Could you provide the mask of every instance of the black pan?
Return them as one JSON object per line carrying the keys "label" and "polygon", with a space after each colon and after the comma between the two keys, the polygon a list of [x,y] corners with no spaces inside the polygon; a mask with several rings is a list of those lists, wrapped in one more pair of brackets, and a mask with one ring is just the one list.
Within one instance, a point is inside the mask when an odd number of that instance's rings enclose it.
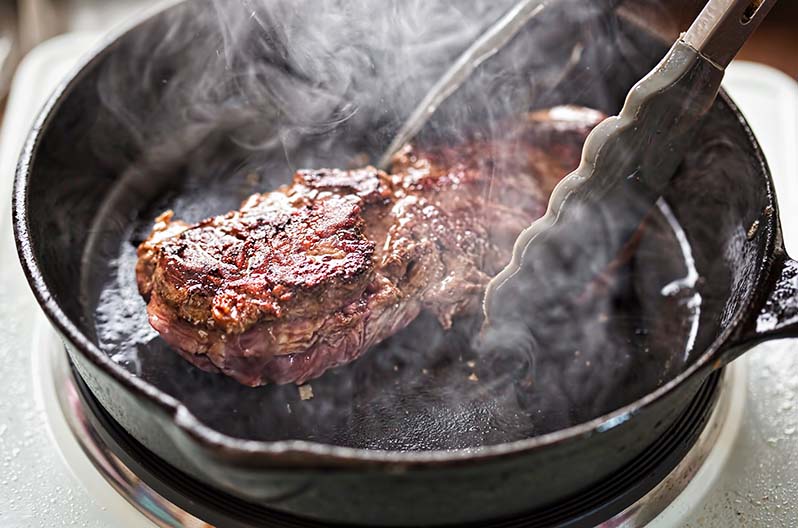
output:
{"label": "black pan", "polygon": [[[240,106],[227,107],[205,128],[171,128],[164,117],[206,110],[175,107],[181,95],[196,86],[177,75],[214,68],[212,56],[199,66],[189,61],[205,43],[215,47],[226,38],[198,9],[212,9],[202,2],[184,2],[149,17],[93,53],[59,88],[37,121],[20,159],[14,196],[14,227],[21,261],[38,301],[64,340],[73,364],[97,400],[128,433],[165,461],[211,486],[251,502],[314,519],[374,525],[442,524],[498,518],[550,505],[599,483],[651,446],[673,424],[708,375],[763,340],[796,335],[797,264],[785,256],[772,182],[762,152],[740,112],[724,94],[715,105],[672,187],[637,238],[638,252],[615,271],[609,287],[627,293],[608,323],[613,329],[640,330],[593,347],[585,334],[581,356],[547,353],[541,349],[505,357],[473,367],[468,362],[482,360],[467,339],[476,323],[462,320],[450,334],[425,317],[348,367],[336,369],[312,383],[315,398],[301,402],[295,387],[248,388],[188,366],[147,330],[143,303],[134,289],[132,251],[156,214],[170,206],[186,219],[233,209],[245,195],[281,184],[295,166],[344,165],[354,152],[379,154],[400,120],[375,107],[312,135],[284,115],[256,105],[236,119]],[[433,132],[447,135],[467,108],[474,119],[489,107],[473,103],[475,94],[492,93],[492,100],[511,101],[507,113],[572,102],[616,113],[629,87],[661,58],[667,46],[607,8],[570,10],[565,3],[494,59],[439,114]],[[685,330],[681,305],[649,304],[646,284],[663,280],[678,238],[675,229],[687,237],[700,278],[694,287],[704,301],[689,351],[673,339]],[[271,71],[302,85],[308,74],[297,70],[273,38],[259,42]],[[241,95],[248,87],[237,81],[209,92],[208,108],[217,108],[231,93]],[[403,88],[409,101],[419,99],[432,77]],[[252,146],[252,138],[277,138],[278,149]],[[473,368],[484,383],[468,386]]]}

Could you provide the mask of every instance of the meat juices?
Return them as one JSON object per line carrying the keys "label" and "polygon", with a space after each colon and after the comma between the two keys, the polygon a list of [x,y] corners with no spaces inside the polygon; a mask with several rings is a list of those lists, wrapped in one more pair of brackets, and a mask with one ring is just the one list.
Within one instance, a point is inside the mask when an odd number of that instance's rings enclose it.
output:
{"label": "meat juices", "polygon": [[349,171],[326,169],[297,172],[292,184],[272,192],[250,196],[238,210],[191,225],[174,219],[171,210],[160,215],[149,238],[138,247],[137,282],[146,301],[149,321],[167,343],[189,361],[204,370],[223,373],[246,385],[303,383],[334,367],[353,361],[373,345],[405,327],[423,310],[433,313],[446,329],[455,317],[478,311],[485,284],[509,262],[514,240],[522,230],[543,214],[555,183],[578,166],[585,137],[605,116],[587,108],[558,107],[517,118],[508,124],[505,137],[488,141],[475,139],[454,147],[406,148],[395,157],[390,175],[371,167]]}

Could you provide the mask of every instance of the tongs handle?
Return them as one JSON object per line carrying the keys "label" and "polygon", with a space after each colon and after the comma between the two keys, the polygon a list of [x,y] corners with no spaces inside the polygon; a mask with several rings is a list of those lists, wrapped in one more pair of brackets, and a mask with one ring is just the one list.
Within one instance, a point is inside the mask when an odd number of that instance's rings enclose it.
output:
{"label": "tongs handle", "polygon": [[700,53],[703,57],[712,62],[721,69],[725,69],[764,19],[778,0],[710,0],[690,28],[681,38],[683,42]]}

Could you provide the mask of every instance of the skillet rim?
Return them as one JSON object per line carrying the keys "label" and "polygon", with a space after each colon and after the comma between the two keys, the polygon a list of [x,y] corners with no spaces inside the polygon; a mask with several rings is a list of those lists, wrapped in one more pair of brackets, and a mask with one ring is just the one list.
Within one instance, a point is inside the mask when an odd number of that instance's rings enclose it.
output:
{"label": "skillet rim", "polygon": [[723,362],[714,360],[748,319],[757,301],[767,294],[768,278],[781,250],[781,232],[778,207],[771,173],[761,148],[744,116],[723,89],[718,100],[733,112],[751,144],[765,188],[767,199],[775,214],[767,216],[762,258],[756,263],[754,283],[732,320],[708,348],[686,370],[645,396],[616,410],[580,424],[531,438],[476,448],[429,451],[392,451],[345,447],[304,440],[261,441],[240,439],[219,432],[201,422],[183,403],[121,367],[81,332],[64,312],[51,294],[33,251],[29,227],[28,190],[41,140],[57,116],[61,106],[94,64],[113,51],[121,39],[155,17],[184,4],[187,0],[165,0],[114,30],[87,53],[59,84],[39,113],[22,149],[16,170],[12,200],[14,237],[19,259],[34,296],[53,326],[86,359],[139,400],[143,398],[175,424],[178,429],[201,447],[213,451],[235,465],[242,457],[251,463],[253,456],[257,457],[259,466],[271,466],[287,469],[294,467],[332,466],[350,469],[362,465],[392,468],[433,468],[507,458],[602,433],[617,427],[665,397],[702,370],[719,368]]}

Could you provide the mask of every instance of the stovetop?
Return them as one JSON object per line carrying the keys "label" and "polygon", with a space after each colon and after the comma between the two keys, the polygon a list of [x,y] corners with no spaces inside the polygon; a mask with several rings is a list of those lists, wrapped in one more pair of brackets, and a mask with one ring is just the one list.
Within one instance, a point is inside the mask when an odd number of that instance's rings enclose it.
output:
{"label": "stovetop", "polygon": [[[30,293],[16,258],[10,224],[10,196],[15,160],[31,122],[43,101],[83,51],[98,40],[95,34],[70,34],[44,44],[27,57],[15,81],[0,139],[0,270],[0,317],[4,330],[0,335],[0,362],[3,374],[0,386],[0,527],[62,526],[113,527],[147,527],[152,525],[108,484],[88,460],[55,407],[53,389],[43,382],[42,354],[56,339]],[[714,451],[684,492],[650,526],[661,527],[793,526],[798,524],[798,385],[798,358],[793,341],[783,341],[761,346],[741,359],[738,368],[748,372],[734,383],[739,425],[724,427]],[[798,85],[781,74],[760,65],[737,63],[728,74],[726,86],[750,120],[771,164],[780,200],[787,248],[798,250],[798,209],[786,206],[798,198],[798,152]]]}

